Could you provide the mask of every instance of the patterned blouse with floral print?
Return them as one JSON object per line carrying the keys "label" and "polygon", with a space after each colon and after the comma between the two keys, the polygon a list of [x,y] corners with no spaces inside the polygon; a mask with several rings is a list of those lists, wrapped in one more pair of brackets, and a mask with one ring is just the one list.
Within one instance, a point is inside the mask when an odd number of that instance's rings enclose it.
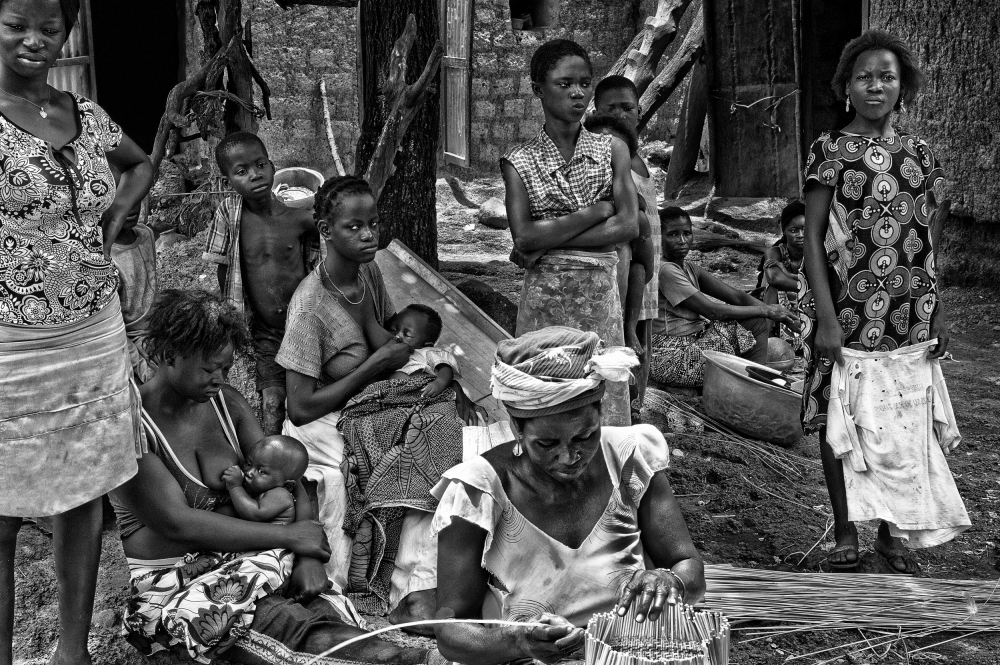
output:
{"label": "patterned blouse with floral print", "polygon": [[64,147],[59,149],[19,127],[0,113],[0,323],[23,326],[75,324],[100,310],[115,296],[119,275],[111,259],[104,257],[101,217],[115,199],[116,183],[105,155],[121,143],[123,132],[96,103],[70,92],[77,110],[78,134]]}

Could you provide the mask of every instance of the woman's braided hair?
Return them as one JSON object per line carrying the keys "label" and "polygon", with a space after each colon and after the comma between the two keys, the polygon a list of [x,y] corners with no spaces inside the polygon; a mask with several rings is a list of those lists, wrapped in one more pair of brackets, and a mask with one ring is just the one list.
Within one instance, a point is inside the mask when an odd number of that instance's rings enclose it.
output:
{"label": "woman's braided hair", "polygon": [[242,315],[233,305],[221,299],[218,295],[199,289],[192,290],[168,289],[159,294],[151,310],[146,343],[147,352],[157,362],[174,357],[190,357],[197,353],[207,356],[223,348],[230,343],[237,349],[245,348],[249,340],[249,334]]}
{"label": "woman's braided hair", "polygon": [[316,222],[329,221],[343,197],[350,195],[365,194],[374,195],[368,183],[363,178],[353,175],[346,175],[327,179],[316,193],[314,201],[314,213]]}

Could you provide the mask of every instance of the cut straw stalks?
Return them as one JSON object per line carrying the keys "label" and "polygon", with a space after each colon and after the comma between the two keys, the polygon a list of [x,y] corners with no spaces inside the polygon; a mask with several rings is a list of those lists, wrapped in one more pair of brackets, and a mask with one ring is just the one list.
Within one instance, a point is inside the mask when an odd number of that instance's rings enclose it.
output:
{"label": "cut straw stalks", "polygon": [[595,614],[588,624],[585,648],[585,665],[728,665],[730,631],[727,619],[718,612],[697,612],[689,606],[678,604],[666,606],[657,621],[636,622],[635,609],[620,617],[616,612]]}
{"label": "cut straw stalks", "polygon": [[777,622],[782,625],[733,627],[750,641],[797,632],[866,629],[887,632],[893,637],[922,636],[948,630],[1000,632],[1000,597],[995,594],[1000,581],[915,578],[901,575],[796,573],[769,570],[736,568],[726,565],[709,565],[705,567],[707,589],[705,604],[713,610],[722,612],[733,622]]}
{"label": "cut straw stalks", "polygon": [[681,433],[675,436],[717,441],[738,446],[757,458],[763,464],[791,482],[789,475],[799,478],[804,476],[802,466],[818,466],[819,462],[789,453],[781,448],[740,435],[722,423],[705,415],[690,405],[666,393],[661,394],[671,407],[688,416],[700,419],[706,426],[719,433],[715,436]]}

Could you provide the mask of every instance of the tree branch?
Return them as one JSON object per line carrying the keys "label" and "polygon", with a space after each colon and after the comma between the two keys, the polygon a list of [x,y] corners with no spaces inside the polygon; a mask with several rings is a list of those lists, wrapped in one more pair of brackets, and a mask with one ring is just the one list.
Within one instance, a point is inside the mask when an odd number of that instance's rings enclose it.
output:
{"label": "tree branch", "polygon": [[395,170],[394,160],[408,128],[430,88],[430,84],[437,74],[443,53],[443,47],[440,41],[436,42],[418,80],[409,85],[405,84],[407,66],[406,61],[416,38],[416,17],[409,13],[404,31],[394,44],[383,91],[390,110],[364,177],[368,182],[376,199]]}
{"label": "tree branch", "polygon": [[638,131],[642,131],[659,108],[683,80],[701,54],[704,49],[704,23],[703,8],[700,8],[683,42],[671,59],[642,94],[639,102],[640,112]]}
{"label": "tree branch", "polygon": [[675,39],[681,19],[692,0],[658,0],[655,14],[646,19],[644,29],[636,35],[632,42],[610,69],[607,75],[624,75],[636,84],[640,97],[654,79],[656,68],[666,49]]}
{"label": "tree branch", "polygon": [[275,0],[278,5],[283,9],[288,9],[294,6],[315,6],[338,7],[356,7],[358,4],[358,0]]}

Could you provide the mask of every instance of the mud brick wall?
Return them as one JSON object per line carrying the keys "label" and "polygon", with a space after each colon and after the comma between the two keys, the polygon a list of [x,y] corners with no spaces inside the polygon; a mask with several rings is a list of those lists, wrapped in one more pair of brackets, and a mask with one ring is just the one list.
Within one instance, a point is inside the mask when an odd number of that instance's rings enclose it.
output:
{"label": "mud brick wall", "polygon": [[531,56],[538,46],[551,39],[564,38],[576,41],[589,51],[598,77],[603,75],[622,51],[628,46],[636,32],[639,3],[632,0],[611,3],[606,0],[562,0],[556,27],[516,32],[511,29],[509,0],[475,0],[471,71],[471,118],[470,147],[472,168],[493,173],[499,169],[498,160],[509,148],[534,136],[541,127],[543,120],[540,102],[532,95],[529,74]]}
{"label": "mud brick wall", "polygon": [[261,120],[259,132],[268,147],[272,159],[278,167],[303,166],[314,168],[329,176],[336,172],[325,129],[319,82],[325,79],[330,113],[339,154],[347,172],[353,172],[355,146],[360,132],[358,122],[356,25],[356,8],[305,6],[282,10],[271,0],[252,0],[250,14],[252,25],[255,62],[271,90],[272,120]]}

